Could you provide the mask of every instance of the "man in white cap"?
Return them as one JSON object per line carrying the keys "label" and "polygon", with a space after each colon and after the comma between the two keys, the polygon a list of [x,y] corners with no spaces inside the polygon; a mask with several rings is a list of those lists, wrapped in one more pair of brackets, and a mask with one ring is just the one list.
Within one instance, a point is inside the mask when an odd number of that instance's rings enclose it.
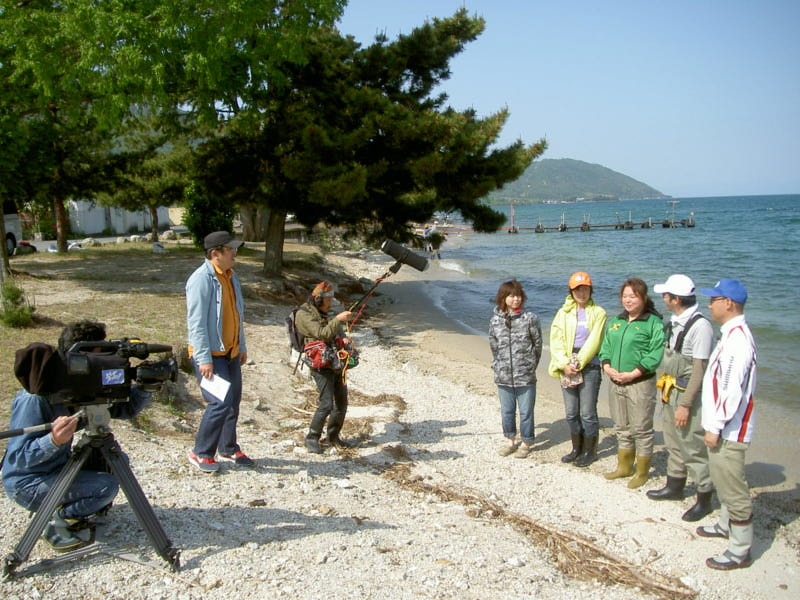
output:
{"label": "man in white cap", "polygon": [[754,394],[756,386],[756,345],[745,319],[743,308],[747,298],[746,288],[740,281],[733,279],[721,279],[714,288],[700,289],[700,293],[711,297],[709,307],[712,319],[721,324],[721,338],[711,355],[703,383],[702,400],[702,423],[709,455],[710,474],[721,504],[721,508],[717,523],[709,527],[698,527],[697,534],[703,537],[728,538],[728,547],[721,555],[706,559],[706,564],[712,569],[729,570],[746,567],[753,563],[750,554],[753,538],[752,504],[744,471],[746,451],[752,438],[754,426]]}
{"label": "man in white cap", "polygon": [[696,503],[681,516],[685,521],[695,522],[710,513],[713,490],[708,465],[708,457],[701,420],[701,389],[703,377],[713,344],[714,334],[711,322],[698,310],[694,282],[684,274],[672,274],[664,284],[654,284],[653,291],[661,294],[667,310],[672,313],[670,320],[665,326],[665,351],[659,369],[661,373],[657,386],[661,391],[663,426],[665,444],[668,450],[667,481],[663,488],[646,492],[652,500],[682,500],[688,473],[696,485]]}

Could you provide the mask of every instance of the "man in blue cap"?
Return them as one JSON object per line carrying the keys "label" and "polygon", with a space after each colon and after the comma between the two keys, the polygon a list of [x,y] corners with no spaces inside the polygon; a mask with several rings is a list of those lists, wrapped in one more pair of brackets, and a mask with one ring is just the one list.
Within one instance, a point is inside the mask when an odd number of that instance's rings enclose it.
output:
{"label": "man in blue cap", "polygon": [[712,319],[721,324],[721,338],[710,356],[702,387],[702,424],[705,431],[705,443],[708,449],[710,474],[721,504],[721,508],[717,523],[709,527],[698,527],[697,534],[703,537],[728,538],[728,548],[720,555],[707,559],[706,564],[712,569],[729,570],[746,567],[753,563],[750,554],[753,538],[752,504],[744,471],[746,451],[752,438],[754,423],[754,393],[756,385],[756,345],[745,319],[743,310],[747,297],[746,287],[739,281],[734,279],[722,279],[712,288],[700,288],[700,293],[710,297],[709,309]]}

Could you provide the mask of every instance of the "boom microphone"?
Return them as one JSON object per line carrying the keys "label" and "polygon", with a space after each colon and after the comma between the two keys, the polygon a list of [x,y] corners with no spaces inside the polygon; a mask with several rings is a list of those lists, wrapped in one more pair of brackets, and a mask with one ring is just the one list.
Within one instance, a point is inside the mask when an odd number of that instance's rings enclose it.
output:
{"label": "boom microphone", "polygon": [[421,272],[426,270],[429,266],[429,262],[426,258],[395,242],[387,238],[381,246],[381,250],[393,258],[399,263],[408,265]]}

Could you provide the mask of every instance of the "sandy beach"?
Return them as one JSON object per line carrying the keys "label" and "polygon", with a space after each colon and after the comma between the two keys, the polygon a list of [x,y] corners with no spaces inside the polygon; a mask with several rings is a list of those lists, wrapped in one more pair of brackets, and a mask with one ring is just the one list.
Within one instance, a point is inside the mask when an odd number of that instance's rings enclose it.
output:
{"label": "sandy beach", "polygon": [[[644,492],[662,485],[667,460],[659,445],[650,481],[638,491],[602,477],[615,452],[605,396],[601,389],[601,458],[586,470],[560,463],[569,443],[558,386],[541,365],[536,408],[536,450],[526,459],[502,458],[495,452],[501,441],[499,412],[486,340],[446,318],[425,293],[426,280],[453,275],[432,269],[422,275],[406,268],[380,285],[363,321],[352,332],[361,352],[361,364],[348,373],[351,401],[344,434],[361,442],[356,450],[310,455],[301,444],[316,393],[309,381],[292,375],[293,362],[287,355],[283,319],[290,307],[262,298],[256,281],[246,281],[249,362],[243,370],[244,392],[239,431],[241,445],[258,462],[254,470],[228,466],[212,477],[198,472],[184,459],[203,408],[199,403],[181,417],[155,406],[148,417],[160,434],[115,421],[114,429],[162,526],[181,553],[181,572],[173,573],[150,547],[121,493],[116,501],[103,539],[144,559],[143,565],[99,555],[30,576],[0,582],[0,596],[10,599],[35,598],[203,599],[324,598],[561,599],[699,598],[703,600],[790,599],[800,591],[800,529],[796,477],[764,482],[760,462],[747,465],[755,503],[755,562],[750,568],[728,573],[709,570],[703,561],[723,550],[719,540],[700,539],[680,517],[693,501],[655,503]],[[389,265],[331,253],[325,277],[345,272],[362,281],[375,280]],[[29,522],[25,512],[2,496],[0,503],[4,553],[11,551]],[[199,395],[194,380],[183,377],[176,392],[192,403]],[[41,542],[33,549],[32,560],[54,555]],[[80,283],[67,282],[62,293],[74,294]]]}

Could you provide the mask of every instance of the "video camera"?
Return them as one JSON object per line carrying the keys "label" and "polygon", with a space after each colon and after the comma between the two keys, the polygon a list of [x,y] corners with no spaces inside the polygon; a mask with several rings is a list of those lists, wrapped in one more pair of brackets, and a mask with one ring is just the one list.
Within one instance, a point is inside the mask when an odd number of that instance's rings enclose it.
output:
{"label": "video camera", "polygon": [[[28,392],[47,396],[51,404],[85,405],[129,401],[132,383],[144,391],[156,391],[166,381],[177,381],[178,366],[174,356],[158,361],[146,361],[150,354],[172,352],[171,346],[145,343],[138,339],[123,338],[118,340],[88,341],[75,343],[63,355],[45,344],[32,344],[27,348],[18,351],[15,373]],[[144,361],[135,365],[130,364],[131,357]]]}

